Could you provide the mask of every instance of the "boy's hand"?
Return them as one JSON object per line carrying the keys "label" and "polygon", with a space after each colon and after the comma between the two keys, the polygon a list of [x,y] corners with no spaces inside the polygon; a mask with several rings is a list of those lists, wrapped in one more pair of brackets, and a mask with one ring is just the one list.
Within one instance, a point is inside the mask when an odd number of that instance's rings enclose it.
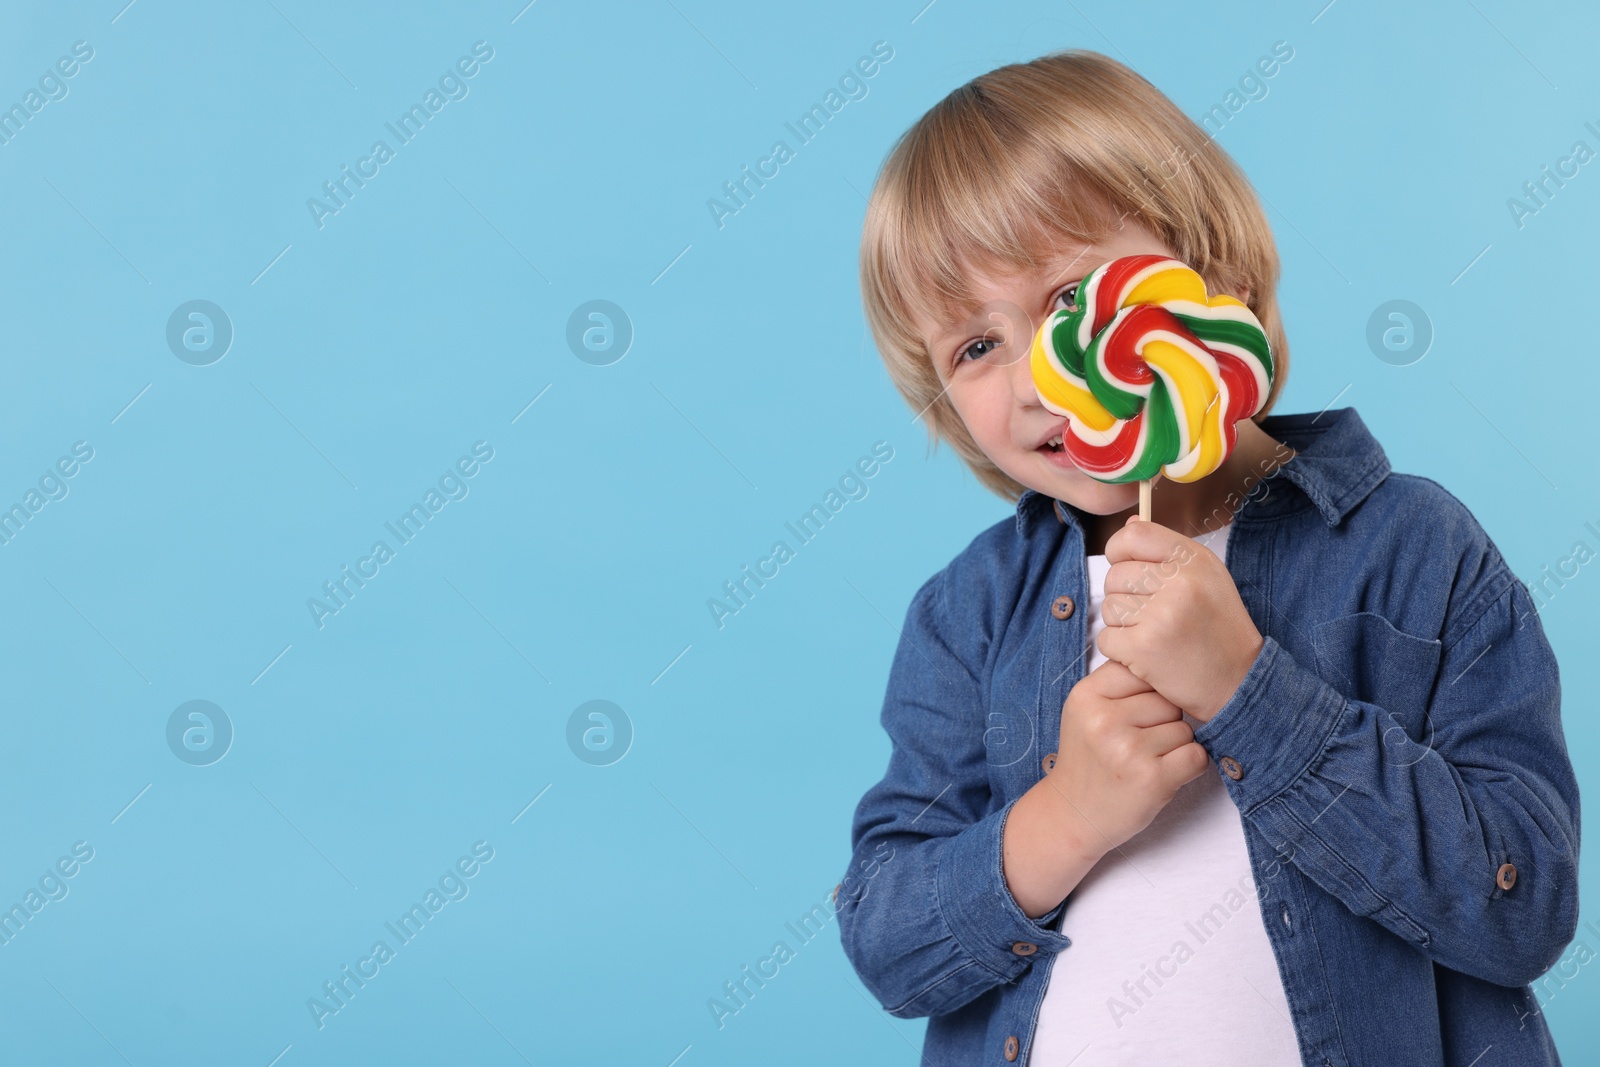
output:
{"label": "boy's hand", "polygon": [[1142,831],[1171,800],[1179,788],[1209,767],[1209,754],[1194,740],[1191,727],[1182,718],[1182,711],[1113,658],[1086,675],[1072,688],[1063,706],[1056,762],[1046,778],[1072,805],[1071,814],[1089,823],[1082,842],[1098,857]]}
{"label": "boy's hand", "polygon": [[1199,543],[1155,522],[1141,521],[1135,516],[1107,540],[1106,555],[1110,564],[1102,613],[1106,626],[1096,641],[1103,654],[1126,665],[1132,673],[1201,722],[1209,721],[1230,699],[1263,646],[1263,639],[1244,606],[1230,572],[1215,554]]}

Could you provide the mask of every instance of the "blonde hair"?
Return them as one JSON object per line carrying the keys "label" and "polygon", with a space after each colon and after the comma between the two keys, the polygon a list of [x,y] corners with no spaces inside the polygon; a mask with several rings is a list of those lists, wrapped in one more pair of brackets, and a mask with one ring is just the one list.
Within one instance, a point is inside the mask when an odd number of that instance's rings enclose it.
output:
{"label": "blonde hair", "polygon": [[1209,291],[1240,295],[1261,322],[1273,351],[1277,374],[1256,422],[1268,415],[1288,376],[1288,348],[1277,303],[1278,256],[1270,228],[1252,187],[1233,160],[1167,97],[1131,68],[1091,50],[1069,50],[993,70],[954,90],[925,114],[895,143],[878,176],[868,206],[861,247],[861,280],[866,318],[893,382],[911,408],[925,416],[931,452],[945,438],[987,488],[1014,502],[1024,490],[981,452],[948,398],[915,320],[918,314],[963,314],[977,303],[969,281],[972,269],[1024,269],[1048,259],[1050,242],[1064,237],[1083,245],[1107,237],[1130,215],[1205,278]]}

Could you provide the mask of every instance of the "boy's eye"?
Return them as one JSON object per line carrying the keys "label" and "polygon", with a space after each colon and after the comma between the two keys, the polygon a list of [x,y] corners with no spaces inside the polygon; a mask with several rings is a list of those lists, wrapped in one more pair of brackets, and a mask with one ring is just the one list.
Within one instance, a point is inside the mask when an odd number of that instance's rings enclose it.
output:
{"label": "boy's eye", "polygon": [[1000,342],[986,337],[977,339],[962,349],[957,355],[957,362],[962,363],[971,360],[981,360],[988,356],[999,346]]}
{"label": "boy's eye", "polygon": [[1057,296],[1057,301],[1063,308],[1077,310],[1077,298],[1079,283],[1074,283],[1061,291]]}

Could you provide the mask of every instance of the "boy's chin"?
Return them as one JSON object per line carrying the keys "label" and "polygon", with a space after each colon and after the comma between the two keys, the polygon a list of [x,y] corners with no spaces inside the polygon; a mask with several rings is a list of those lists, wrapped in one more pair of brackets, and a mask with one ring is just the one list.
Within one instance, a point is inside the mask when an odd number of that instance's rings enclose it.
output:
{"label": "boy's chin", "polygon": [[1050,486],[1036,486],[1040,492],[1064,501],[1086,513],[1096,515],[1113,515],[1137,507],[1139,502],[1139,482],[1119,483],[1102,483],[1079,470],[1061,471]]}

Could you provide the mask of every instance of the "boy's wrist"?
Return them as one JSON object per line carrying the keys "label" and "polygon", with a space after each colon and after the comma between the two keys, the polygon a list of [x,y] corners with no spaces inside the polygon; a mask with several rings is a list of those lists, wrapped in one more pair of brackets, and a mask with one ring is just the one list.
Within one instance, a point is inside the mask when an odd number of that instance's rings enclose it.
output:
{"label": "boy's wrist", "polygon": [[1238,667],[1219,689],[1221,690],[1214,698],[1201,707],[1186,709],[1190,715],[1203,724],[1215,717],[1233,698],[1245,678],[1265,647],[1265,640],[1259,631],[1255,631],[1252,640],[1238,658]]}
{"label": "boy's wrist", "polygon": [[1003,841],[1004,875],[1013,897],[1026,915],[1035,920],[1055,909],[1110,849],[1109,843],[1048,775],[1019,798],[1007,822]]}
{"label": "boy's wrist", "polygon": [[1059,782],[1052,779],[1048,772],[1038,787],[1047,791],[1058,817],[1056,823],[1064,851],[1078,864],[1082,864],[1084,874],[1114,847],[1090,820],[1080,807],[1069,798]]}

